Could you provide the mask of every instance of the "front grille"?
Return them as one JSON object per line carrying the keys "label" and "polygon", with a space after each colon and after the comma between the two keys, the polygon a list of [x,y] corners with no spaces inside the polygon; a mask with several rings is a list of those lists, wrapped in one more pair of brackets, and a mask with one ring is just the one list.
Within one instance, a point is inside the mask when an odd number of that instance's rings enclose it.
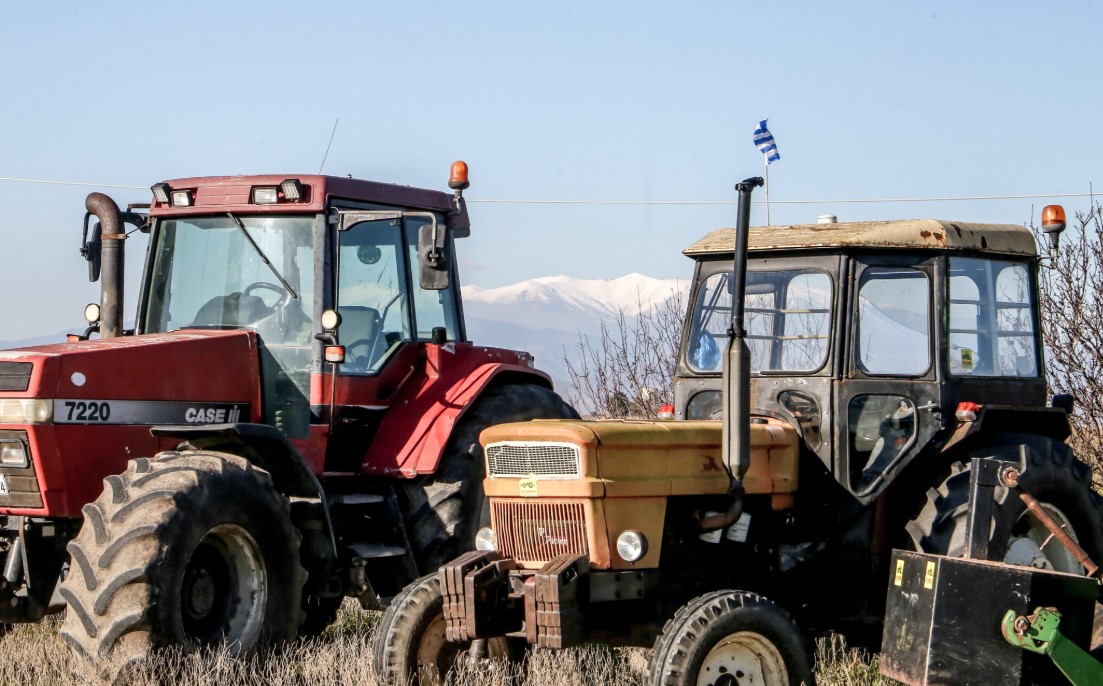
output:
{"label": "front grille", "polygon": [[0,392],[25,391],[28,389],[31,375],[33,367],[32,363],[16,362],[0,362]]}
{"label": "front grille", "polygon": [[22,431],[0,431],[0,441],[18,441],[22,444],[28,456],[28,464],[25,468],[5,465],[0,466],[0,473],[3,477],[8,493],[0,493],[0,508],[41,508],[43,504],[42,498],[32,457],[29,451],[29,445],[27,433]]}
{"label": "front grille", "polygon": [[503,441],[486,446],[489,477],[513,477],[520,478],[532,476],[544,478],[575,478],[581,476],[581,458],[579,446],[573,444],[562,443]]}
{"label": "front grille", "polygon": [[546,562],[557,556],[567,553],[581,555],[588,555],[585,509],[583,503],[565,502],[536,502],[492,500],[492,508],[499,549],[507,556],[526,561]]}

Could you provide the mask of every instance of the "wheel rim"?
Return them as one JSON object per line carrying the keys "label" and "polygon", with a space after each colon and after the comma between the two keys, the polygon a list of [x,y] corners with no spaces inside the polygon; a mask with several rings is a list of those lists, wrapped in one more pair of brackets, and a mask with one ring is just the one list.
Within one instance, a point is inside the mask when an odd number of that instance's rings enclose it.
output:
{"label": "wheel rim", "polygon": [[730,634],[714,646],[705,657],[698,674],[697,686],[742,686],[750,684],[757,686],[788,686],[789,682],[787,669],[780,652],[770,640],[758,633],[745,631]]}
{"label": "wheel rim", "polygon": [[257,544],[249,533],[237,525],[222,525],[209,530],[194,549],[185,568],[181,586],[181,618],[184,635],[195,643],[207,645],[225,640],[235,654],[255,644],[262,625],[267,596],[267,575]]}
{"label": "wheel rim", "polygon": [[[1004,560],[1005,563],[1078,574],[1082,574],[1084,570],[1073,554],[1064,547],[1033,512],[1026,510],[1015,523]],[[1057,507],[1048,503],[1041,503],[1044,509],[1073,540],[1078,542],[1076,534],[1065,514]]]}
{"label": "wheel rim", "polygon": [[[416,659],[418,675],[416,683],[420,686],[439,686],[445,683],[444,677],[451,671],[460,667],[467,656],[470,642],[456,643],[447,641],[445,637],[446,621],[442,612],[431,621],[423,632],[417,646]],[[487,660],[509,660],[509,648],[507,640],[499,637],[487,639]]]}

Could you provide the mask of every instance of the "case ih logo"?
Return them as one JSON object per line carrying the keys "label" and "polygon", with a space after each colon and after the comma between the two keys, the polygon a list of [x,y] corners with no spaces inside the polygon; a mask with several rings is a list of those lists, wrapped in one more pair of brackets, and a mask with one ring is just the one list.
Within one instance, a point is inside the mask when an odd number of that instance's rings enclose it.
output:
{"label": "case ih logo", "polygon": [[184,418],[187,423],[192,424],[234,423],[240,420],[241,412],[240,408],[236,407],[227,408],[199,407],[191,407],[186,410]]}

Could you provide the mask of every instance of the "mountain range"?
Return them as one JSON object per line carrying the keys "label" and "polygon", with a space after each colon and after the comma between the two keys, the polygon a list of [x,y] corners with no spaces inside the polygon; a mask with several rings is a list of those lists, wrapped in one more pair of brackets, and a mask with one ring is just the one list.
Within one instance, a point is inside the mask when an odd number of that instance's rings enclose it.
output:
{"label": "mountain range", "polygon": [[[502,287],[488,288],[472,285],[461,288],[468,338],[477,344],[528,351],[535,356],[536,366],[552,376],[556,389],[565,396],[570,392],[566,359],[577,360],[581,337],[599,335],[602,323],[613,326],[622,311],[630,325],[643,308],[657,307],[676,295],[683,295],[688,291],[689,281],[670,279],[658,279],[634,273],[614,279],[581,279],[565,276],[541,277]],[[68,331],[26,339],[0,342],[0,350],[63,341]],[[69,331],[81,332],[84,326],[76,326]]]}

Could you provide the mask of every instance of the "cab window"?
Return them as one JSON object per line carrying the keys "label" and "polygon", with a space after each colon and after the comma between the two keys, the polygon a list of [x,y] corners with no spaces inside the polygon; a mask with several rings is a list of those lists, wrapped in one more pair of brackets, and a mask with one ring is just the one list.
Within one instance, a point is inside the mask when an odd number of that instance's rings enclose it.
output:
{"label": "cab window", "polygon": [[1020,262],[974,258],[952,257],[949,262],[950,332],[949,369],[953,375],[978,376],[1031,377],[1038,375],[1031,282],[1028,267]]}

